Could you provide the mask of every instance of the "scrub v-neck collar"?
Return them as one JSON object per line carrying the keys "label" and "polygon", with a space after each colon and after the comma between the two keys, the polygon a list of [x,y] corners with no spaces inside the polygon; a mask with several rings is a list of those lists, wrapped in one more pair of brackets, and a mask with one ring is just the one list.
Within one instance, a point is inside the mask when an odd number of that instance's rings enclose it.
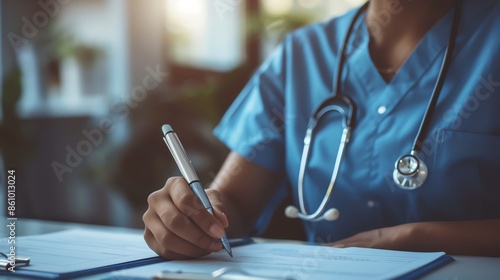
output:
{"label": "scrub v-neck collar", "polygon": [[369,51],[369,43],[370,37],[365,22],[365,17],[366,13],[359,19],[351,41],[350,47],[347,53],[347,64],[349,68],[349,73],[353,73],[354,78],[356,83],[359,83],[364,90],[367,97],[378,95],[383,95],[387,91],[399,93],[391,98],[401,99],[429,70],[436,63],[441,63],[448,43],[448,36],[443,36],[443,34],[449,34],[454,11],[452,8],[448,13],[433,26],[415,48],[390,82],[386,82],[382,77],[374,64]]}

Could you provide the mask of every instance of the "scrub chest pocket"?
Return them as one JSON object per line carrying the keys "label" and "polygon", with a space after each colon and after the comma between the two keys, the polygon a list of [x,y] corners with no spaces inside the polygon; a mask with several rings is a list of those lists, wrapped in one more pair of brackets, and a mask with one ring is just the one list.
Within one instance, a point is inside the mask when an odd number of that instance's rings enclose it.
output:
{"label": "scrub chest pocket", "polygon": [[442,205],[448,208],[442,210],[457,213],[461,219],[496,218],[500,217],[500,136],[449,130],[439,130],[439,142],[436,143],[433,169],[435,174],[439,174],[439,178],[433,179],[434,184],[427,187],[436,189],[436,195],[442,199]]}

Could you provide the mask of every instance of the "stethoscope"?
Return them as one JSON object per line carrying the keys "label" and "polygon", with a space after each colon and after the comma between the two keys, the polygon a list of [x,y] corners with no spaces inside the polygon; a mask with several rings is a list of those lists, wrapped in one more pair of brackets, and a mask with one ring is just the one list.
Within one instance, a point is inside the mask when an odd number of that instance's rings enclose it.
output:
{"label": "stethoscope", "polygon": [[[293,205],[288,206],[285,211],[286,216],[290,218],[298,218],[309,221],[318,221],[322,220],[333,221],[339,218],[339,211],[333,207],[325,211],[326,206],[331,197],[346,146],[349,141],[355,114],[355,106],[352,100],[341,92],[342,72],[346,57],[346,48],[355,24],[363,12],[368,8],[369,1],[358,10],[350,24],[340,52],[336,78],[334,82],[333,94],[321,103],[313,113],[308,124],[304,140],[304,145],[299,169],[298,182],[298,195],[300,211]],[[304,198],[303,181],[311,143],[316,125],[327,112],[337,112],[342,118],[343,132],[341,138],[337,155],[328,188],[322,201],[314,213],[308,214],[305,208]],[[436,104],[447,74],[451,61],[461,15],[462,0],[456,0],[453,22],[444,59],[432,94],[422,120],[421,124],[410,153],[402,156],[396,160],[393,175],[393,180],[398,187],[405,190],[413,190],[423,185],[428,175],[428,169],[426,164],[418,155],[425,136],[428,130]]]}

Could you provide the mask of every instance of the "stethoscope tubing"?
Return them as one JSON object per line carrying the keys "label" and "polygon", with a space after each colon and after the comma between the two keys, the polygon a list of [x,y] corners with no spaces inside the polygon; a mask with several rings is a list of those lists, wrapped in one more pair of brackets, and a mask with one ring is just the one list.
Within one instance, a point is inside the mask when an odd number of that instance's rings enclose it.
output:
{"label": "stethoscope tubing", "polygon": [[[349,141],[351,130],[354,125],[355,110],[356,108],[352,100],[347,96],[341,93],[343,67],[346,59],[346,49],[354,27],[362,13],[368,8],[369,0],[357,11],[348,28],[345,38],[339,51],[339,58],[337,66],[337,74],[333,84],[333,95],[321,103],[314,112],[309,122],[304,141],[304,146],[299,169],[298,184],[298,195],[300,211],[297,215],[300,219],[311,221],[318,221],[323,219],[322,215],[334,189],[340,166],[346,146]],[[324,197],[316,211],[311,214],[307,213],[304,200],[304,189],[303,184],[306,166],[308,159],[310,146],[313,139],[313,133],[316,126],[319,121],[324,114],[331,111],[337,111],[343,118],[343,133],[341,139],[340,144],[330,182]],[[425,163],[420,160],[417,155],[421,148],[420,146],[423,142],[426,135],[441,91],[452,60],[458,29],[460,22],[462,6],[462,0],[456,0],[453,21],[445,54],[437,80],[428,104],[423,116],[422,121],[412,147],[410,154],[414,156],[419,161],[419,165],[425,166]],[[336,101],[342,101],[347,107],[347,112],[343,107],[333,104],[328,104]],[[403,178],[404,183],[413,178]],[[422,179],[425,181],[427,175]],[[426,167],[424,172],[427,173]]]}
{"label": "stethoscope tubing", "polygon": [[448,46],[445,52],[445,56],[443,60],[439,74],[432,94],[425,112],[414,142],[412,146],[412,151],[419,152],[423,143],[431,122],[434,111],[445,80],[450,66],[452,62],[452,58],[454,51],[456,39],[461,18],[462,6],[462,0],[456,0],[455,5],[454,16],[448,41]]}

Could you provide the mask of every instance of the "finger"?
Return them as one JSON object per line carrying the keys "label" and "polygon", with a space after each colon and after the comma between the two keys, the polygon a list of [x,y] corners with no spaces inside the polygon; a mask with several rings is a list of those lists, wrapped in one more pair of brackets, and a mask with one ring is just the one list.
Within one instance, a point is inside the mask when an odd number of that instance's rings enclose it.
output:
{"label": "finger", "polygon": [[214,238],[221,238],[224,234],[224,227],[222,223],[214,216],[207,211],[204,207],[199,199],[193,192],[189,190],[189,187],[184,180],[183,183],[179,182],[178,186],[172,188],[170,194],[175,205],[178,209],[198,226],[202,230],[207,234]]}
{"label": "finger", "polygon": [[217,209],[215,209],[214,214],[216,218],[220,221],[224,228],[227,228],[229,225],[228,219],[226,215],[221,211]]}
{"label": "finger", "polygon": [[214,214],[216,218],[220,221],[224,228],[226,228],[229,226],[229,222],[227,217],[224,213],[224,204],[223,204],[221,196],[219,192],[213,189],[208,189],[207,192],[211,202],[214,209]]}
{"label": "finger", "polygon": [[329,246],[339,248],[356,247],[360,247],[358,246],[354,245],[359,243],[357,242],[347,242],[343,240],[339,241],[338,241],[331,243],[326,244],[326,246]]}
{"label": "finger", "polygon": [[176,253],[168,250],[159,243],[158,242],[150,230],[146,228],[144,233],[144,237],[146,241],[146,242],[151,249],[160,256],[166,259],[173,260],[178,260],[194,258],[185,255]]}
{"label": "finger", "polygon": [[340,240],[334,242],[329,244],[331,246],[344,245],[352,243],[356,243],[363,239],[361,234],[358,234],[351,236],[347,238]]}
{"label": "finger", "polygon": [[[204,250],[215,251],[219,251],[221,248],[220,242],[215,240],[207,234],[191,221],[191,219],[180,211],[174,203],[171,193],[174,190],[180,190],[183,194],[178,194],[174,193],[174,196],[181,196],[192,197],[189,199],[198,199],[196,197],[187,185],[186,181],[181,177],[172,177],[167,182],[164,188],[151,194],[148,198],[149,205],[153,209],[152,212],[156,213],[166,228],[178,236],[183,238],[192,244]],[[196,209],[188,209],[191,211],[201,212],[211,216],[204,208],[202,210]]]}
{"label": "finger", "polygon": [[[163,203],[155,206],[157,215],[160,220],[159,222],[163,224],[169,232],[170,231],[177,236],[181,237],[191,244],[203,250],[213,252],[221,250],[221,245],[219,240],[207,234],[199,227],[187,216],[183,213],[172,203]],[[207,214],[211,216],[205,209],[202,210],[208,213]]]}
{"label": "finger", "polygon": [[167,258],[173,258],[177,259],[182,256],[189,258],[196,258],[210,253],[210,251],[202,249],[181,238],[166,228],[158,216],[152,215],[153,216],[148,218],[148,226],[145,231],[145,239],[149,247],[161,256]]}
{"label": "finger", "polygon": [[347,242],[348,241],[339,241],[337,242],[333,242],[335,243],[326,244],[329,246],[340,248],[348,247],[352,247],[351,244],[356,244],[360,242],[351,241]]}
{"label": "finger", "polygon": [[358,239],[353,239],[350,238],[328,244],[330,246],[338,248],[358,247],[364,247],[369,248],[373,247],[366,241],[368,240]]}
{"label": "finger", "polygon": [[345,245],[346,243],[350,243],[350,241],[346,239],[342,239],[344,240],[341,240],[334,242],[326,244],[326,245],[330,246],[339,247],[342,245]]}

